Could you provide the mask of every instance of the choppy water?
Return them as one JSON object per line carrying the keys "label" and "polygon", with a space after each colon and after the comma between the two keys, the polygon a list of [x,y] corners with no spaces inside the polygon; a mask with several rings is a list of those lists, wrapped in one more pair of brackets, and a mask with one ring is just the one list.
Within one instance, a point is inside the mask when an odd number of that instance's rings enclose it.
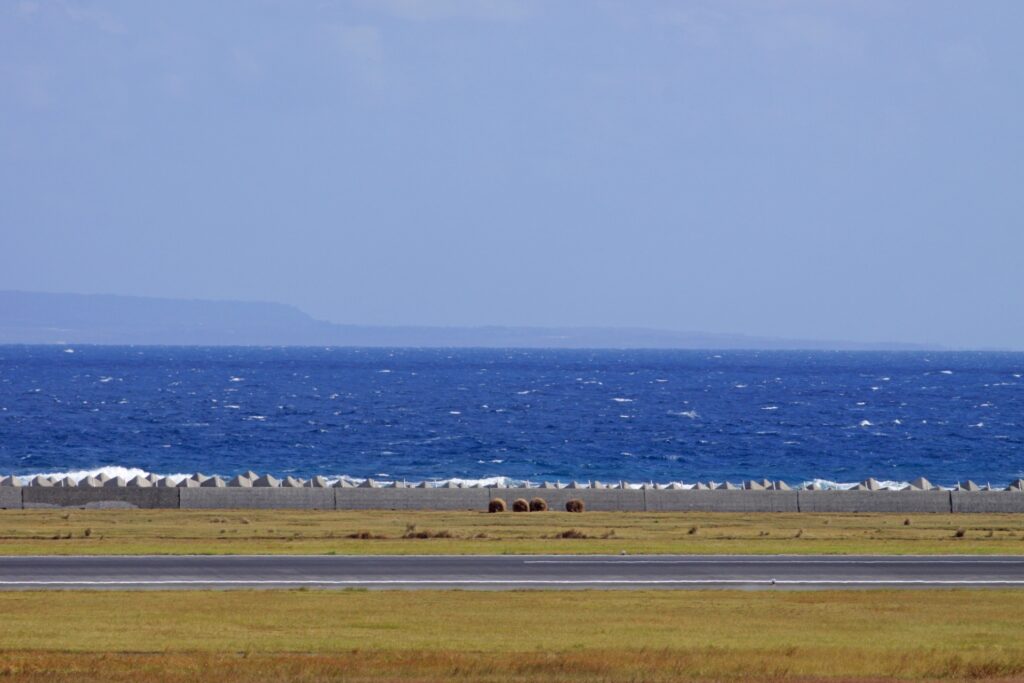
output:
{"label": "choppy water", "polygon": [[964,478],[1003,483],[1024,473],[1024,353],[924,353],[290,349],[139,347],[8,347],[0,347],[0,472],[20,474],[88,470],[114,465],[161,473],[201,471],[229,475],[245,470],[306,476],[318,473],[384,479],[477,479],[683,481],[779,478],[798,483],[816,478],[848,483],[870,476],[901,482],[922,474],[941,484]]}

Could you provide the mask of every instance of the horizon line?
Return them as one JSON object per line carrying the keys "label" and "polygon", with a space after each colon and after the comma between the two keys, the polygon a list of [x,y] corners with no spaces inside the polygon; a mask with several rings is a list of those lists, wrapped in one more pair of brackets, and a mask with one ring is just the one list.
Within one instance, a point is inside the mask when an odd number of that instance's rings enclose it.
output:
{"label": "horizon line", "polygon": [[[493,344],[431,343],[364,344],[356,343],[234,343],[230,342],[194,343],[76,341],[74,337],[41,341],[0,341],[0,346],[19,345],[44,345],[131,346],[277,348],[392,348],[485,349],[618,350],[767,351],[868,351],[963,352],[991,352],[1018,353],[1024,350],[1000,346],[953,346],[931,342],[883,341],[858,341],[800,336],[791,337],[747,332],[729,332],[694,330],[643,325],[587,324],[548,325],[542,324],[478,323],[467,324],[379,323],[339,322],[315,317],[296,304],[254,299],[185,298],[128,294],[61,292],[20,289],[0,289],[0,294],[48,297],[121,299],[143,302],[210,304],[222,306],[269,306],[292,310],[314,324],[359,330],[456,332],[461,331],[495,331],[532,333],[541,337],[535,344]],[[657,335],[677,335],[709,338],[700,341],[713,343],[673,346],[670,339],[665,343],[584,344],[569,346],[543,343],[560,339],[571,343],[573,333],[633,333]],[[67,327],[59,324],[46,326],[51,333]],[[715,341],[740,343],[719,345]]]}

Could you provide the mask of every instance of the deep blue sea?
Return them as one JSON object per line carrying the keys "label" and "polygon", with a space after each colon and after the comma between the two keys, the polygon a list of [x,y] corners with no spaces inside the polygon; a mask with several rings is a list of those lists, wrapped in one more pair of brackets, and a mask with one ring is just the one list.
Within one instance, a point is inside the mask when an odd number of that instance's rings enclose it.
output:
{"label": "deep blue sea", "polygon": [[385,480],[487,479],[688,482],[767,478],[799,483],[816,479],[849,483],[869,477],[902,482],[921,475],[943,485],[965,478],[1003,484],[1024,474],[1024,353],[948,353],[479,350],[0,346],[0,472],[18,475],[125,467],[163,474],[190,472],[230,475],[250,469],[282,476],[338,475]]}

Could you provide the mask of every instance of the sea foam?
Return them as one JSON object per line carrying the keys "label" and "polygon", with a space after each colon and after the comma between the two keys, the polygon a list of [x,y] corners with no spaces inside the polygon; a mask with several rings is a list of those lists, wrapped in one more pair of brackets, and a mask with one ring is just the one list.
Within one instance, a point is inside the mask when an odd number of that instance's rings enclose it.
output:
{"label": "sea foam", "polygon": [[[401,481],[412,487],[425,482],[427,487],[440,487],[451,484],[467,487],[494,487],[539,486],[545,482],[565,484],[573,480],[568,477],[551,477],[525,479],[501,475],[477,478],[458,477],[444,478],[406,479],[394,477],[383,472],[372,478],[378,484],[385,485]],[[71,478],[77,482],[89,476],[98,477],[103,474],[111,478],[120,477],[126,480],[136,477],[146,477],[154,474],[158,477],[167,477],[176,483],[192,475],[188,473],[152,473],[141,468],[115,465],[110,465],[92,469],[82,470],[37,472],[16,475],[24,483],[39,475],[53,479]],[[860,482],[839,482],[822,478],[814,478],[798,482],[789,482],[796,487],[815,485],[825,490],[850,490]],[[655,482],[639,479],[626,482],[627,488],[638,489],[646,485],[655,485],[661,487],[677,486],[687,490],[695,487],[693,478],[687,481],[680,479],[662,482]],[[328,484],[332,486],[343,480],[354,485],[364,483],[368,478],[337,474],[325,476]],[[910,482],[897,480],[880,480],[879,484],[884,488],[899,489],[907,487]],[[227,481],[240,472],[205,472],[209,476],[216,474]],[[604,478],[605,483],[619,484],[618,480]],[[585,479],[580,479],[579,483],[585,486],[590,483]],[[707,482],[713,486],[723,482],[715,480]],[[274,476],[284,477],[288,472],[278,472]],[[949,491],[953,486],[939,486]],[[734,484],[742,480],[734,477]]]}

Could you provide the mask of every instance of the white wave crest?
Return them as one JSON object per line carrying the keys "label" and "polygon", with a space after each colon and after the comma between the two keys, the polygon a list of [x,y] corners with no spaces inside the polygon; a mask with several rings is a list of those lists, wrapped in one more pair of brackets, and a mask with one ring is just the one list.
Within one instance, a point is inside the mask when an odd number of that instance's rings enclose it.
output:
{"label": "white wave crest", "polygon": [[[837,482],[826,479],[815,478],[801,483],[800,487],[816,486],[826,490],[849,490],[857,486],[860,482]],[[904,488],[910,485],[909,482],[893,480],[879,480],[879,485],[884,488],[896,490]]]}
{"label": "white wave crest", "polygon": [[[47,477],[54,480],[68,478],[78,482],[88,477],[98,477],[103,474],[110,478],[120,477],[126,481],[135,477],[146,477],[150,475],[149,471],[135,467],[113,466],[114,465],[85,470],[57,471],[41,472],[19,475],[19,479],[25,482],[37,476]],[[161,474],[155,476],[168,477],[177,482],[190,475],[181,473]]]}
{"label": "white wave crest", "polygon": [[[384,487],[398,480],[414,487],[424,481],[428,487],[441,487],[450,483],[464,487],[486,487],[490,486],[511,487],[526,485],[538,486],[545,481],[567,484],[571,479],[546,478],[534,480],[500,475],[477,478],[454,477],[417,480],[406,480],[380,472],[373,480]],[[18,479],[24,484],[37,476],[44,476],[55,480],[69,478],[77,482],[89,476],[98,477],[103,474],[111,478],[120,477],[125,480],[139,476],[144,477],[155,474],[141,468],[111,465],[85,470],[36,472],[18,475]],[[839,482],[827,479],[816,478],[800,482],[797,487],[814,485],[827,490],[850,490],[860,482]],[[659,486],[676,485],[686,489],[694,488],[695,484],[677,480],[668,482],[643,481],[626,482],[627,488],[638,489],[647,484],[655,483]],[[342,474],[324,476],[328,484],[333,486],[342,480],[357,485],[366,481],[365,477],[354,477]],[[898,490],[909,486],[909,482],[896,480],[879,480],[880,486],[889,489]],[[187,473],[156,474],[157,477],[165,477],[176,483],[191,475]],[[216,474],[227,481],[239,472],[224,472],[214,473],[206,472],[207,475]],[[951,490],[951,486],[938,485],[942,490]],[[608,479],[606,483],[619,484],[617,480]],[[589,482],[580,479],[580,485],[588,486]],[[275,476],[285,476],[287,472],[276,472]],[[711,481],[712,486],[718,482]],[[501,460],[493,460],[495,464]]]}

